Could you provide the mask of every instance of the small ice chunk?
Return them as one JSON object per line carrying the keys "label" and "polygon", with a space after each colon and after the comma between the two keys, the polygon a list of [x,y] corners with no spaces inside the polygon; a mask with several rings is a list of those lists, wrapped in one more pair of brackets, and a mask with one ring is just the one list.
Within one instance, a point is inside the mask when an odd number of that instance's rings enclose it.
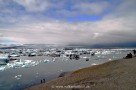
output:
{"label": "small ice chunk", "polygon": [[21,79],[22,75],[18,75],[14,76],[14,78],[18,80]]}
{"label": "small ice chunk", "polygon": [[98,65],[96,63],[92,63],[91,65]]}
{"label": "small ice chunk", "polygon": [[88,57],[83,57],[85,59]]}
{"label": "small ice chunk", "polygon": [[52,61],[55,62],[55,59]]}
{"label": "small ice chunk", "polygon": [[106,51],[106,50],[101,53],[102,54],[104,55],[111,54],[111,51]]}
{"label": "small ice chunk", "polygon": [[111,61],[111,59],[108,60]]}
{"label": "small ice chunk", "polygon": [[[42,60],[37,61],[29,60],[20,60],[22,59],[18,60],[12,61],[8,63],[6,64],[8,65],[0,66],[0,71],[3,71],[10,68],[15,68],[13,69],[24,67],[22,68],[26,68],[30,67],[35,66],[42,62]],[[44,60],[45,63],[51,61],[49,60]]]}
{"label": "small ice chunk", "polygon": [[0,68],[0,71],[4,71],[5,69],[4,65],[3,67],[2,65]]}
{"label": "small ice chunk", "polygon": [[44,60],[44,63],[46,63],[50,61],[51,60]]}

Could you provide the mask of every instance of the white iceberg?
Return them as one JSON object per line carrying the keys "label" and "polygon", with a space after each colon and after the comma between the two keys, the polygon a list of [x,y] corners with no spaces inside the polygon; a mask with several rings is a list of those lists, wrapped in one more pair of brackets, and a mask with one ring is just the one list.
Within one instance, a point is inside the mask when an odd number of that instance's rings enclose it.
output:
{"label": "white iceberg", "polygon": [[22,75],[16,75],[14,78],[18,80],[21,79]]}
{"label": "white iceberg", "polygon": [[46,63],[50,61],[51,60],[44,60],[44,63]]}
{"label": "white iceberg", "polygon": [[0,67],[0,71],[3,71],[9,68],[14,68],[14,69],[23,67],[28,68],[29,67],[38,65],[41,61],[37,61],[29,60],[15,60],[17,61],[12,61],[8,63],[6,63],[8,64]]}

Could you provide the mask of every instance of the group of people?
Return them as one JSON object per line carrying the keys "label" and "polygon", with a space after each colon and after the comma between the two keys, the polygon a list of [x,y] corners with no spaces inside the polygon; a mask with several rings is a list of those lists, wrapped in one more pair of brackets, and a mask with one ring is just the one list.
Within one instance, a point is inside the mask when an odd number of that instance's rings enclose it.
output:
{"label": "group of people", "polygon": [[136,50],[133,50],[133,55],[132,53],[126,54],[128,55],[124,58],[132,58],[134,54],[135,57],[136,55]]}

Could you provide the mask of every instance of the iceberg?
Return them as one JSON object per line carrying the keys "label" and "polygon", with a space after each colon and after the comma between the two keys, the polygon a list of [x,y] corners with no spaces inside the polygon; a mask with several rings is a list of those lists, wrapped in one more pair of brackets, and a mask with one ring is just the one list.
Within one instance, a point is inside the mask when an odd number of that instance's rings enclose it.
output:
{"label": "iceberg", "polygon": [[22,68],[20,67],[25,68],[26,68],[38,65],[41,61],[25,60],[14,60],[16,61],[12,61],[8,63],[6,64],[8,65],[0,66],[0,71],[3,71],[9,68],[17,69],[18,68]]}
{"label": "iceberg", "polygon": [[50,61],[51,60],[44,60],[44,63],[46,63]]}
{"label": "iceberg", "polygon": [[18,80],[21,79],[22,75],[16,75],[14,78]]}

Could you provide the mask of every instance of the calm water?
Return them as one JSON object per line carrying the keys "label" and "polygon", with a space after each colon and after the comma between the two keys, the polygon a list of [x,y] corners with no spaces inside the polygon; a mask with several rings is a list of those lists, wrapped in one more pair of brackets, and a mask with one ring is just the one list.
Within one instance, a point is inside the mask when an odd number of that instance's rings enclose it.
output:
{"label": "calm water", "polygon": [[[39,56],[33,57],[21,56],[20,58],[21,60],[16,61],[12,61],[5,65],[0,66],[0,90],[18,90],[23,89],[32,85],[39,84],[42,78],[43,80],[43,78],[47,81],[52,79],[58,77],[60,73],[75,70],[93,65],[100,64],[108,61],[117,59],[125,57],[128,52],[130,52],[130,50],[126,49],[103,49],[99,50],[94,50],[96,51],[96,55],[94,56],[89,55],[91,54],[85,55],[81,55],[79,60],[71,60],[63,55],[59,57],[55,58],[46,56]],[[85,59],[86,57],[89,58],[89,61],[86,61]]]}

